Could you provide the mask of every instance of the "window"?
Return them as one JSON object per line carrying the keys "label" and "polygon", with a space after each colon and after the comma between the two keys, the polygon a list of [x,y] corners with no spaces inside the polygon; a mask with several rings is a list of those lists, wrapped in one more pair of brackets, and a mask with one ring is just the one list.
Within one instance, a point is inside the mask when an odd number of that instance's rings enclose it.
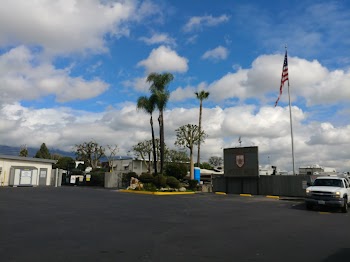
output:
{"label": "window", "polygon": [[314,183],[314,186],[323,186],[340,187],[344,187],[344,183],[343,185],[342,180],[338,179],[316,179]]}

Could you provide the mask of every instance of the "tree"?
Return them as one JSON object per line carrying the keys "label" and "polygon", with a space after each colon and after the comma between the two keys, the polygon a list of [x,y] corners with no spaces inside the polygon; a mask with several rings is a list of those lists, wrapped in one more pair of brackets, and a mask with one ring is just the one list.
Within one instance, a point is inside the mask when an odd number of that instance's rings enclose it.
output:
{"label": "tree", "polygon": [[157,160],[156,147],[154,131],[153,122],[153,113],[155,109],[156,103],[156,97],[155,95],[151,95],[148,99],[146,96],[141,96],[137,101],[137,108],[138,110],[142,109],[143,110],[150,115],[150,121],[152,136],[153,155],[154,171],[156,176],[157,174]]}
{"label": "tree", "polygon": [[51,154],[51,159],[55,160],[59,160],[62,156],[60,154],[54,153],[55,154]]}
{"label": "tree", "polygon": [[199,143],[199,142],[203,142],[207,135],[203,131],[199,131],[199,129],[197,125],[189,124],[187,124],[175,130],[176,132],[176,138],[175,145],[184,148],[188,148],[190,152],[190,179],[194,179],[194,174],[193,155],[193,147]]}
{"label": "tree", "polygon": [[28,157],[28,150],[26,145],[22,145],[20,149],[19,156],[24,157]]}
{"label": "tree", "polygon": [[47,148],[45,143],[42,143],[41,147],[40,148],[37,152],[35,156],[33,157],[38,158],[47,159],[51,159],[51,156],[49,151],[48,148]]}
{"label": "tree", "polygon": [[166,155],[166,162],[171,163],[188,163],[190,160],[188,156],[185,151],[179,151],[175,150],[171,149],[173,150],[169,150]]}
{"label": "tree", "polygon": [[53,167],[55,168],[67,170],[71,170],[75,168],[76,164],[74,159],[70,157],[60,157],[56,163]]}
{"label": "tree", "polygon": [[215,156],[211,156],[213,157],[210,157],[208,161],[211,166],[214,167],[218,166],[222,166],[223,162],[223,161],[222,157]]}
{"label": "tree", "polygon": [[[199,133],[201,130],[202,112],[203,99],[204,100],[208,98],[210,93],[203,90],[199,92],[195,92],[196,97],[200,100],[200,104],[199,121]],[[197,166],[200,166],[200,142],[199,140],[198,147],[197,162]]]}
{"label": "tree", "polygon": [[108,151],[109,149],[109,153],[108,157],[106,154],[106,156],[108,160],[110,171],[113,172],[113,161],[115,157],[117,152],[119,151],[118,146],[119,145],[110,146],[112,145],[107,145]]}
{"label": "tree", "polygon": [[94,141],[89,141],[91,142],[83,142],[85,143],[75,145],[76,151],[75,153],[77,157],[77,160],[83,161],[89,166],[93,168],[97,168],[100,158],[104,156],[105,150],[102,146],[98,145],[98,143]]}
{"label": "tree", "polygon": [[163,171],[164,161],[165,146],[164,137],[164,118],[163,114],[170,96],[170,93],[167,88],[169,84],[174,78],[171,73],[165,73],[161,74],[155,73],[150,73],[147,78],[147,82],[151,84],[150,89],[151,93],[155,96],[156,100],[156,105],[159,111],[159,115],[158,119],[159,125],[160,150],[160,173],[164,172]]}
{"label": "tree", "polygon": [[[151,159],[151,155],[153,151],[152,147],[153,143],[152,140],[146,140],[142,142],[140,142],[136,145],[133,146],[133,151],[134,151],[136,156],[140,158],[146,166],[149,174],[150,172],[151,174],[151,163],[152,163]],[[149,161],[147,163],[146,158],[147,157]]]}

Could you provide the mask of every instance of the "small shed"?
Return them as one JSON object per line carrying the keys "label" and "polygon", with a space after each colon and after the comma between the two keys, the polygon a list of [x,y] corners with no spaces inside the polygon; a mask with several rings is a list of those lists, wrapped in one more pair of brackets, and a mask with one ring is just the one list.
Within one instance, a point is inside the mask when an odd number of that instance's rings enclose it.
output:
{"label": "small shed", "polygon": [[51,181],[52,164],[56,163],[56,160],[44,159],[36,158],[5,155],[0,155],[0,186],[49,186]]}

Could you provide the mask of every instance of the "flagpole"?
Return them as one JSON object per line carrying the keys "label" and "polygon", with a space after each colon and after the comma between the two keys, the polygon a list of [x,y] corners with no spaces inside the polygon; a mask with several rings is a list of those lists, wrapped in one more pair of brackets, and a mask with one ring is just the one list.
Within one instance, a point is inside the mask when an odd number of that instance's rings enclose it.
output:
{"label": "flagpole", "polygon": [[[290,87],[289,76],[288,79],[288,89],[289,105],[290,121],[291,137],[292,154],[292,159],[293,171],[293,175],[295,175],[295,165],[294,148],[294,143],[293,132],[292,115],[291,105],[290,92]],[[287,53],[287,46],[285,46],[285,49]]]}

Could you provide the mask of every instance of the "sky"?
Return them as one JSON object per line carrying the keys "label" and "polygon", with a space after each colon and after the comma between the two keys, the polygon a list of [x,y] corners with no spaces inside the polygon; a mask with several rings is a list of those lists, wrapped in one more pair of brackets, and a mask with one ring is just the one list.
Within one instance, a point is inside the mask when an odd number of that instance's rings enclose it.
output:
{"label": "sky", "polygon": [[[260,166],[274,165],[281,170],[292,171],[291,119],[293,128],[295,167],[317,165],[335,168],[339,171],[350,171],[350,1],[294,0],[265,1],[255,0],[176,0],[117,1],[109,0],[40,0],[34,1],[2,0],[0,13],[0,145],[38,147],[44,142],[49,149],[59,149],[72,152],[76,144],[93,141],[103,146],[118,145],[120,155],[132,154],[132,147],[139,142],[152,139],[148,115],[136,109],[136,101],[141,96],[149,96],[149,85],[146,81],[147,74],[170,72],[175,78],[169,85],[170,97],[164,116],[165,144],[175,150],[176,129],[185,124],[198,124],[199,104],[194,92],[205,90],[211,94],[203,103],[202,128],[208,136],[201,146],[201,161],[205,162],[212,156],[223,156],[223,148],[239,147],[239,136],[243,147],[258,146]],[[283,87],[282,97],[275,108],[275,102],[279,94],[283,61],[286,47],[288,51],[288,66],[292,119],[290,117],[287,81]],[[155,131],[158,135],[157,115],[155,111]]]}

